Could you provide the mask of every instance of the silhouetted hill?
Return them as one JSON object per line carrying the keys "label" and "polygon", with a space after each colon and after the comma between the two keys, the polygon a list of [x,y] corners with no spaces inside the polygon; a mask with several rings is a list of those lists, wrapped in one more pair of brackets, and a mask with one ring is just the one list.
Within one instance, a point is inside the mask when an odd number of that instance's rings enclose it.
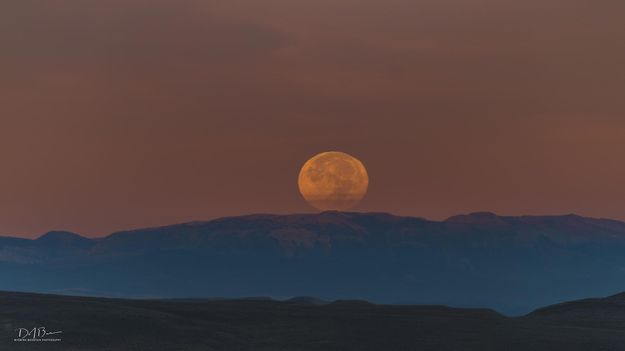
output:
{"label": "silhouetted hill", "polygon": [[328,304],[329,302],[316,298],[312,297],[304,296],[300,296],[296,297],[293,297],[286,300],[285,301],[289,303],[304,304],[321,305]]}
{"label": "silhouetted hill", "polygon": [[94,240],[83,237],[78,234],[69,232],[61,231],[53,231],[45,234],[35,240],[35,243],[48,248],[52,247],[63,248],[74,248],[81,249],[92,248],[97,242]]}
{"label": "silhouetted hill", "polygon": [[592,298],[562,303],[538,309],[528,315],[530,319],[569,322],[574,323],[579,326],[604,323],[608,322],[612,325],[618,325],[622,328],[625,327],[625,292],[605,298]]}
{"label": "silhouetted hill", "polygon": [[51,232],[35,240],[0,237],[0,289],[52,293],[69,293],[95,296],[176,298],[221,296],[225,297],[266,296],[281,298],[292,296],[316,296],[323,300],[364,299],[381,303],[403,303],[438,304],[469,307],[489,307],[508,314],[525,313],[539,306],[590,296],[609,295],[625,288],[625,223],[611,220],[586,218],[574,215],[514,217],[483,213],[455,216],[440,222],[411,217],[401,217],[383,213],[325,212],[318,214],[271,215],[252,215],[119,232],[103,238],[90,239],[68,232]]}
{"label": "silhouetted hill", "polygon": [[[579,351],[596,350],[611,351],[622,350],[625,340],[622,322],[625,318],[625,311],[617,308],[609,319],[597,315],[591,319],[583,319],[562,311],[558,306],[547,307],[525,317],[509,318],[488,309],[469,309],[438,306],[378,305],[363,301],[338,301],[327,304],[282,302],[269,299],[207,300],[199,301],[127,300],[0,292],[0,349],[8,351],[30,349],[74,351],[162,350],[193,350],[316,351],[380,351],[418,350],[425,351],[552,351],[556,350]],[[45,327],[48,332],[62,331],[47,338],[62,339],[57,342],[14,342],[18,328]],[[582,310],[587,311],[601,311],[613,298],[585,300]],[[542,318],[543,311],[548,311],[552,318]]]}

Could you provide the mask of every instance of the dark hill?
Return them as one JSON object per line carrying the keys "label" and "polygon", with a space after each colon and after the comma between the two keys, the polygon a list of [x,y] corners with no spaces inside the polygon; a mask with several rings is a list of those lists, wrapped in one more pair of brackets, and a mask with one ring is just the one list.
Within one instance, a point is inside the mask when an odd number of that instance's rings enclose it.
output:
{"label": "dark hill", "polygon": [[[622,324],[613,318],[586,320],[581,324],[577,317],[561,312],[559,318],[537,318],[535,313],[522,318],[509,318],[487,309],[465,309],[440,306],[395,306],[374,304],[363,301],[339,301],[328,304],[316,304],[256,299],[183,301],[107,299],[0,292],[0,349],[9,351],[30,349],[74,351],[174,350],[305,351],[380,351],[418,350],[427,351],[552,351],[556,350],[579,351],[596,350],[611,351],[622,350],[625,340]],[[47,331],[63,331],[50,337],[62,339],[58,342],[30,343],[14,342],[17,328],[30,328],[45,327]],[[583,310],[601,310],[608,299],[589,299]],[[625,319],[624,310],[618,310],[619,320]]]}
{"label": "dark hill", "polygon": [[526,317],[536,320],[543,320],[575,323],[575,325],[584,326],[609,322],[612,325],[618,325],[625,329],[625,295],[624,293],[604,298],[592,298],[562,303],[538,309]]}
{"label": "dark hill", "polygon": [[92,248],[95,245],[96,241],[83,237],[78,234],[69,232],[61,231],[53,231],[45,234],[35,240],[36,244],[49,248],[51,247],[71,249],[73,248],[82,249]]}

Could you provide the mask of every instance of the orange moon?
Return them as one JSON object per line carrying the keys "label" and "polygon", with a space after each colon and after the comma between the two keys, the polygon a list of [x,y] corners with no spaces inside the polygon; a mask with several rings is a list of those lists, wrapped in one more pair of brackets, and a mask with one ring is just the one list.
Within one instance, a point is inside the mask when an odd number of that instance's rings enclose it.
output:
{"label": "orange moon", "polygon": [[303,166],[299,174],[298,181],[300,193],[310,205],[320,210],[331,210],[344,211],[352,208],[363,199],[367,192],[369,181],[367,172],[362,162],[350,155],[342,152],[331,151],[321,153],[309,159]]}

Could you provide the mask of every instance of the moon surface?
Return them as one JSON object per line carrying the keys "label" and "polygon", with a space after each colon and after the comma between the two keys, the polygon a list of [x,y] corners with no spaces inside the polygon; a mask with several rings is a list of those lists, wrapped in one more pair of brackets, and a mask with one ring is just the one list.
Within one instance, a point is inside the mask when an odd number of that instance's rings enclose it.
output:
{"label": "moon surface", "polygon": [[342,152],[331,151],[318,154],[308,160],[301,169],[298,179],[299,190],[306,201],[312,206],[320,210],[331,210],[344,211],[354,207],[367,193],[369,181],[367,172],[362,162],[350,155]]}

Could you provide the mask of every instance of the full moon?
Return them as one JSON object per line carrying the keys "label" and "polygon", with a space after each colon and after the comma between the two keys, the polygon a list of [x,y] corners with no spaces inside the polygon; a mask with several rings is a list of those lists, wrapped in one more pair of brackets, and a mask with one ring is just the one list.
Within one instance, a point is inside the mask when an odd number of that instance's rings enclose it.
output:
{"label": "full moon", "polygon": [[309,159],[303,166],[299,174],[298,181],[300,193],[309,204],[320,210],[333,210],[344,211],[353,207],[366,196],[369,180],[367,172],[362,162],[350,155],[342,152],[331,151],[321,153]]}

